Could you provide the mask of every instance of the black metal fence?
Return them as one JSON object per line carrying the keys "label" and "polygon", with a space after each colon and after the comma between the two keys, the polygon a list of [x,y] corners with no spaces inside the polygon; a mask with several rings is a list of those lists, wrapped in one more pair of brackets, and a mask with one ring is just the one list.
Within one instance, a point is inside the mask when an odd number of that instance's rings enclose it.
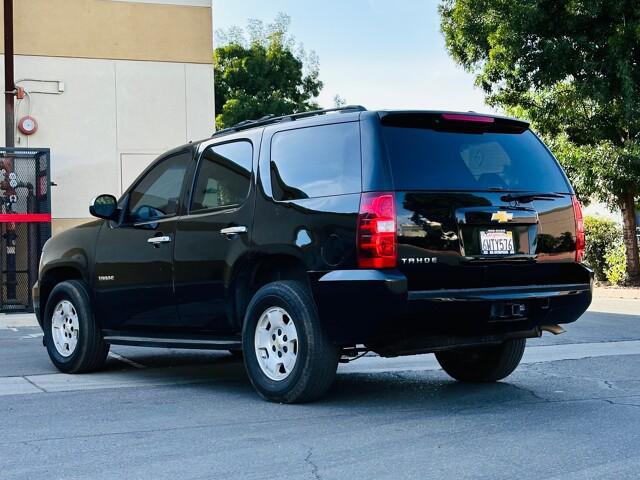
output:
{"label": "black metal fence", "polygon": [[0,148],[0,312],[33,311],[31,288],[37,279],[39,262],[44,244],[51,236],[50,149],[10,148]]}

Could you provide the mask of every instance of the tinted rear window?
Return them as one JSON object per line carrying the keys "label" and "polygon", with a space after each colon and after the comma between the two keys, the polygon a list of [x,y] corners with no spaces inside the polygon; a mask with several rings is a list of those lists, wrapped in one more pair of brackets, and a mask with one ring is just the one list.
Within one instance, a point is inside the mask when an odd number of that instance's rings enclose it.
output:
{"label": "tinted rear window", "polygon": [[558,164],[530,130],[519,133],[472,133],[437,131],[431,129],[384,126],[382,130],[391,165],[395,187],[399,190],[479,190],[500,189],[504,190],[569,193],[570,189]]}
{"label": "tinted rear window", "polygon": [[291,200],[336,195],[359,192],[361,185],[361,168],[359,126],[357,122],[350,122],[282,131],[273,136],[271,148],[271,176],[273,193],[276,200]]}
{"label": "tinted rear window", "polygon": [[239,205],[244,201],[249,192],[252,167],[252,159],[253,151],[252,144],[246,141],[240,141],[211,146],[206,149],[201,158],[191,205],[191,212]]}

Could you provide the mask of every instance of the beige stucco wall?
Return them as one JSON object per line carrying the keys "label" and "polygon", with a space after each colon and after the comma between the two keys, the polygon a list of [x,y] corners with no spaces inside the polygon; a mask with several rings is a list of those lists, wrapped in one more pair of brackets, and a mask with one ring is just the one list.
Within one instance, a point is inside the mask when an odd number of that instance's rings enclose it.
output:
{"label": "beige stucco wall", "polygon": [[[32,92],[31,98],[16,102],[16,119],[29,113],[38,120],[39,130],[32,137],[16,132],[16,147],[47,147],[51,149],[51,178],[58,185],[52,188],[52,229],[54,234],[89,220],[88,206],[92,198],[101,193],[110,193],[119,196],[148,164],[161,153],[176,146],[212,135],[214,114],[212,50],[211,0],[145,0],[141,2],[126,0],[15,0],[15,78],[19,85]],[[4,103],[0,101],[0,142],[4,145]],[[0,79],[3,75],[3,54],[0,54]],[[64,92],[58,92],[59,81],[64,85]]]}
{"label": "beige stucco wall", "polygon": [[[14,2],[14,35],[15,53],[21,55],[111,59],[145,60],[194,63],[211,63],[212,47],[212,25],[211,8],[186,5],[128,2],[108,0],[20,0]],[[0,23],[0,36],[3,36],[3,27]],[[4,9],[0,3],[0,13]]]}
{"label": "beige stucco wall", "polygon": [[67,218],[69,219],[52,219],[52,235],[56,235],[68,229],[91,221],[96,219],[88,218],[79,218],[73,219]]}
{"label": "beige stucco wall", "polygon": [[[52,214],[55,219],[79,219],[88,217],[88,204],[98,193],[108,193],[119,196],[151,161],[163,152],[192,140],[197,140],[210,136],[213,130],[213,69],[211,65],[165,62],[67,58],[61,57],[17,56],[15,60],[16,78],[33,78],[60,81],[65,84],[65,92],[57,95],[32,94],[30,109],[39,124],[39,131],[31,136],[16,133],[16,147],[49,147],[51,151],[51,178],[58,185],[52,189]],[[55,90],[56,83],[42,84],[25,81],[20,83],[28,89]],[[26,115],[30,107],[27,99],[16,105],[16,118]],[[4,131],[2,127],[0,138],[4,141]],[[0,79],[4,73],[0,62]],[[0,113],[5,109],[0,101]]]}

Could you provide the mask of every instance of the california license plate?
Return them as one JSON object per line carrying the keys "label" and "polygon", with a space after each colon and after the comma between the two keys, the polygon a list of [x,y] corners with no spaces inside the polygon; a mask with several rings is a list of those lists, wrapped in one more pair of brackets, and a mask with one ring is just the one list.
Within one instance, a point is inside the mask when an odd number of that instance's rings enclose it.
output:
{"label": "california license plate", "polygon": [[483,255],[506,255],[515,253],[513,238],[513,231],[499,230],[495,229],[493,230],[480,231],[480,235],[481,251]]}

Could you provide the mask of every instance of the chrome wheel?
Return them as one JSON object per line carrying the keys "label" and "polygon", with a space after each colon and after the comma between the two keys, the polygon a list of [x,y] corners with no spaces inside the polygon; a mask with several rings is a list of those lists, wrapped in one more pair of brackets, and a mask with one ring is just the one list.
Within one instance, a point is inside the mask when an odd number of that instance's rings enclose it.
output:
{"label": "chrome wheel", "polygon": [[51,325],[53,342],[56,349],[59,354],[64,357],[68,357],[72,355],[77,347],[79,334],[79,321],[77,311],[71,302],[67,300],[62,300],[55,307],[52,317]]}
{"label": "chrome wheel", "polygon": [[297,360],[298,350],[298,337],[296,328],[293,321],[287,312],[282,307],[270,307],[259,317],[254,338],[255,351],[260,368],[265,375],[272,380],[279,381],[286,379],[294,369]]}

